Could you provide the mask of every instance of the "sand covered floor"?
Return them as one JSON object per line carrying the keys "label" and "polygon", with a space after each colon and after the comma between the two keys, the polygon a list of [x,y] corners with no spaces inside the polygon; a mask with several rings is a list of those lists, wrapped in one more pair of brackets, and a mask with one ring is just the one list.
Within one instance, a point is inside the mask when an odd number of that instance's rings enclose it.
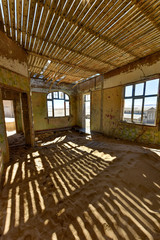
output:
{"label": "sand covered floor", "polygon": [[6,167],[4,175],[4,180],[0,200],[0,239],[9,240],[105,240],[119,240],[123,239],[128,240],[136,240],[140,239],[145,240],[160,240],[160,150],[146,148],[130,144],[126,145],[120,141],[112,140],[99,136],[91,138],[75,132],[68,131],[60,133],[52,133],[40,134],[36,136],[37,146],[33,148],[29,148],[24,146],[14,147],[10,148],[11,156],[10,162]]}

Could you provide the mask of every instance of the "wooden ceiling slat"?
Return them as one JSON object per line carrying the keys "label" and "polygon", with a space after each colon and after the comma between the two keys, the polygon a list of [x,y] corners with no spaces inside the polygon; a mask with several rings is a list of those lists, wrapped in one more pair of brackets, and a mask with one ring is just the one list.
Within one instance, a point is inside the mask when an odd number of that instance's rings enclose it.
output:
{"label": "wooden ceiling slat", "polygon": [[[126,50],[120,46],[120,45],[116,43],[112,40],[107,37],[100,34],[98,33],[100,32],[96,32],[92,29],[88,28],[85,27],[85,25],[72,23],[74,24],[74,25],[80,29],[84,30],[85,32],[90,34],[91,35],[96,37],[111,45],[120,50],[123,52],[126,52]],[[134,54],[129,51],[127,51],[127,53],[134,56]],[[68,19],[64,19],[67,21],[68,21]],[[136,55],[135,57],[137,57]]]}
{"label": "wooden ceiling slat", "polygon": [[[72,82],[80,79],[89,77],[94,74],[106,72],[131,62],[160,50],[160,17],[159,13],[160,9],[160,2],[156,0],[98,0],[86,0],[82,1],[72,0],[14,0],[2,0],[2,4],[4,15],[4,22],[6,29],[6,34],[25,48],[25,50],[30,52],[28,57],[29,71],[32,77],[35,73],[39,78],[42,72],[45,80],[48,74],[51,80],[55,72],[60,71],[67,76],[61,82]],[[52,62],[46,69],[45,65],[50,58]],[[1,19],[2,22],[2,13],[0,13]]]}
{"label": "wooden ceiling slat", "polygon": [[135,3],[133,4],[136,4],[140,11],[144,14],[146,18],[148,18],[151,23],[152,23],[154,27],[158,29],[159,32],[160,30],[160,26],[159,24],[155,22],[154,14],[154,10],[156,9],[150,8],[150,9],[148,8],[146,9],[143,7],[144,3],[143,1],[131,0]]}
{"label": "wooden ceiling slat", "polygon": [[47,56],[38,55],[38,54],[31,52],[29,52],[27,53],[33,56],[35,56],[39,58],[46,59],[47,61],[47,59],[52,61],[55,62],[67,65],[67,66],[71,66],[75,68],[79,68],[84,70],[89,71],[93,73],[97,73],[96,72],[94,69],[90,69],[86,67],[81,67],[74,65],[76,64],[71,64],[65,61],[65,62],[61,60],[52,58],[48,58]]}
{"label": "wooden ceiling slat", "polygon": [[10,0],[9,0],[10,10],[11,23],[12,33],[12,40],[15,40],[15,9],[14,2]]}
{"label": "wooden ceiling slat", "polygon": [[[96,60],[98,62],[103,62],[97,58],[91,56],[81,52],[82,51],[79,51],[72,49],[69,48],[64,46],[57,43],[52,43],[52,45],[54,45],[60,48],[62,48],[68,51],[74,52],[75,53],[79,55],[81,55],[90,59]],[[107,65],[113,65],[113,64],[106,61],[107,62],[104,61],[103,63]]]}
{"label": "wooden ceiling slat", "polygon": [[[121,22],[118,24],[117,25],[118,29],[117,30],[116,26],[112,29],[110,29],[108,33],[111,38],[116,39],[127,34],[129,35],[132,31],[133,33],[135,28],[136,29],[139,24],[141,24],[141,20],[142,21],[144,25],[145,24],[144,17],[142,15],[138,15],[138,12],[134,11],[134,12]],[[139,28],[140,30],[140,27]]]}
{"label": "wooden ceiling slat", "polygon": [[[124,52],[125,52],[125,49],[120,47],[119,44],[116,43],[116,44],[111,40],[107,37],[103,36],[91,29],[87,28],[83,25],[81,24],[75,23],[71,21],[72,25],[73,24],[78,28],[77,30],[78,32],[78,29],[84,29],[85,31],[90,33],[92,35],[101,39],[106,42],[107,42],[117,48]],[[62,20],[65,20],[70,22],[68,19],[69,18],[64,18],[63,16]],[[58,19],[59,14],[57,14],[56,21],[58,21],[59,17]],[[129,50],[128,49],[128,54],[133,55]],[[47,36],[45,39],[48,40]],[[56,24],[56,22],[53,23]]]}
{"label": "wooden ceiling slat", "polygon": [[23,26],[22,30],[23,40],[23,46],[25,46],[26,29],[27,21],[28,14],[29,0],[28,1],[24,1],[24,5],[23,16]]}
{"label": "wooden ceiling slat", "polygon": [[2,4],[3,8],[4,17],[6,28],[7,35],[10,36],[10,32],[9,21],[8,8],[7,4],[7,0],[2,0]]}
{"label": "wooden ceiling slat", "polygon": [[107,18],[107,21],[101,22],[103,23],[99,25],[97,29],[96,27],[96,31],[100,31],[101,34],[104,34],[104,32],[108,31],[113,23],[120,19],[120,18],[125,12],[129,11],[132,6],[129,1],[126,2],[122,1],[120,7],[119,5],[118,7],[119,3],[118,1],[117,3],[112,10],[112,11]]}

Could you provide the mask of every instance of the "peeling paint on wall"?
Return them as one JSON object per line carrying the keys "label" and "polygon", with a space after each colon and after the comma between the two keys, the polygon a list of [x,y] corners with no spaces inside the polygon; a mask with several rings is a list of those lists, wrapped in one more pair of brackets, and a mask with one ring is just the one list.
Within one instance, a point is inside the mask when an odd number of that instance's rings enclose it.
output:
{"label": "peeling paint on wall", "polygon": [[30,76],[28,74],[27,59],[27,55],[23,48],[19,46],[13,41],[9,38],[2,32],[0,30],[0,54],[1,52],[0,59],[0,66],[26,77]]}
{"label": "peeling paint on wall", "polygon": [[7,69],[8,69],[22,75],[22,76],[29,77],[28,73],[27,64],[25,63],[21,63],[17,60],[13,60],[0,56],[0,66],[6,68],[7,65]]}
{"label": "peeling paint on wall", "polygon": [[[136,142],[147,143],[160,144],[160,133],[159,126],[149,126],[137,124],[129,123],[122,122],[121,114],[123,105],[123,93],[124,85],[118,86],[113,87],[114,83],[115,85],[119,83],[119,78],[123,79],[127,76],[128,82],[134,82],[132,76],[128,72],[121,75],[116,76],[110,79],[109,80],[112,85],[113,86],[109,88],[110,84],[108,86],[106,81],[103,91],[103,110],[102,114],[103,118],[101,122],[102,122],[102,126],[99,125],[100,121],[99,119],[101,112],[100,108],[101,108],[100,104],[102,96],[102,91],[92,90],[91,113],[91,130],[94,131],[101,132],[108,136],[117,138]],[[79,113],[78,118],[78,124],[81,128],[82,126],[81,120],[82,116],[82,99],[83,93],[87,91],[78,92],[77,100],[78,98],[77,107]],[[157,122],[160,123],[160,99],[159,97],[158,106]],[[138,76],[138,69],[133,74],[135,78]],[[151,72],[155,73],[154,64]],[[136,81],[140,80],[138,77]]]}
{"label": "peeling paint on wall", "polygon": [[[103,121],[103,133],[109,136],[131,141],[147,143],[160,144],[160,131],[158,131],[158,126],[148,126],[140,125],[129,123],[122,122],[121,115],[122,103],[121,98],[122,100],[122,95],[123,87],[114,87],[116,88],[106,89],[104,91],[104,99],[103,106],[104,110]],[[108,101],[108,96],[112,96],[111,97]],[[158,116],[159,118],[159,113]]]}

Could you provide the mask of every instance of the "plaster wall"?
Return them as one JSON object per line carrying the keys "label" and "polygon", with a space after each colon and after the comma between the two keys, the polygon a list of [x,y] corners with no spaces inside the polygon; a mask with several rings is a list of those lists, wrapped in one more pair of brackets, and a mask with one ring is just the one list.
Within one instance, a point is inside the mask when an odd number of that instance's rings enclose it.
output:
{"label": "plaster wall", "polygon": [[133,63],[131,63],[115,70],[113,70],[108,73],[104,74],[104,89],[107,88],[115,87],[121,85],[123,85],[142,80],[153,77],[155,75],[160,75],[160,52],[158,52],[154,54],[141,59]]}
{"label": "plaster wall", "polygon": [[159,74],[160,70],[160,60],[152,65],[142,65],[137,66],[137,68],[130,70],[127,72],[120,72],[120,74],[108,78],[106,74],[106,76],[104,76],[104,88],[110,88],[115,87],[119,85],[129,84],[130,83],[142,80],[149,77],[154,75]]}
{"label": "plaster wall", "polygon": [[68,117],[64,117],[48,118],[47,115],[47,94],[49,93],[39,92],[32,92],[32,97],[33,113],[34,129],[35,131],[40,130],[44,130],[60,128],[71,127],[75,125],[76,121],[76,97],[72,95],[68,95],[70,96],[70,104],[71,110],[70,108],[71,115]]}
{"label": "plaster wall", "polygon": [[[77,106],[79,113],[77,124],[82,128],[81,118],[80,113],[82,113],[82,109],[81,109],[83,105],[82,101],[82,97],[84,93],[90,91],[92,92],[91,105],[91,130],[94,131],[101,132],[108,136],[127,140],[131,141],[147,143],[160,144],[160,130],[159,126],[160,122],[160,96],[158,101],[157,122],[157,126],[150,126],[126,123],[122,121],[123,97],[123,92],[125,84],[137,82],[146,79],[150,79],[160,76],[160,62],[159,58],[156,59],[152,57],[152,61],[140,61],[136,64],[130,65],[104,75],[103,84],[101,90],[96,90],[92,83],[90,86],[88,82],[86,89],[82,86],[78,89]],[[81,88],[84,91],[80,91]]]}
{"label": "plaster wall", "polygon": [[[30,94],[30,82],[28,74],[27,59],[27,55],[23,49],[10,39],[2,32],[0,30],[0,93],[1,91],[0,104],[1,107],[0,112],[0,178],[1,180],[1,175],[4,163],[8,161],[9,159],[8,142],[7,142],[5,125],[4,120],[4,116],[3,105],[2,103],[3,97],[2,97],[4,89],[9,89],[12,91],[25,92],[28,96],[29,98]],[[33,131],[32,132],[30,136],[33,135],[32,136],[30,140],[33,146],[34,139],[34,135],[32,121],[31,104],[29,104],[29,110],[27,114],[29,115],[29,120],[28,125],[30,125],[30,131]]]}
{"label": "plaster wall", "polygon": [[83,102],[83,94],[81,93],[77,95],[77,112],[76,121],[76,125],[83,127],[82,126],[82,120],[83,108],[83,104],[82,106]]}
{"label": "plaster wall", "polygon": [[91,127],[92,131],[96,131],[97,132],[101,131],[101,98],[102,98],[101,94],[101,90],[96,90],[98,91],[93,91],[91,95]]}
{"label": "plaster wall", "polygon": [[2,32],[0,30],[0,66],[23,76],[28,78],[27,57],[27,55],[24,50],[15,43]]}

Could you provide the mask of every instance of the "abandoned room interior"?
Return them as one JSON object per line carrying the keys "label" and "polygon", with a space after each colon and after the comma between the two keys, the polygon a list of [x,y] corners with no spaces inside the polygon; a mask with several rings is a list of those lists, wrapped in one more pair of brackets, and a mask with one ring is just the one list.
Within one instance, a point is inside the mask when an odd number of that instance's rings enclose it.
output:
{"label": "abandoned room interior", "polygon": [[7,240],[160,240],[160,83],[160,0],[0,0],[0,239]]}

